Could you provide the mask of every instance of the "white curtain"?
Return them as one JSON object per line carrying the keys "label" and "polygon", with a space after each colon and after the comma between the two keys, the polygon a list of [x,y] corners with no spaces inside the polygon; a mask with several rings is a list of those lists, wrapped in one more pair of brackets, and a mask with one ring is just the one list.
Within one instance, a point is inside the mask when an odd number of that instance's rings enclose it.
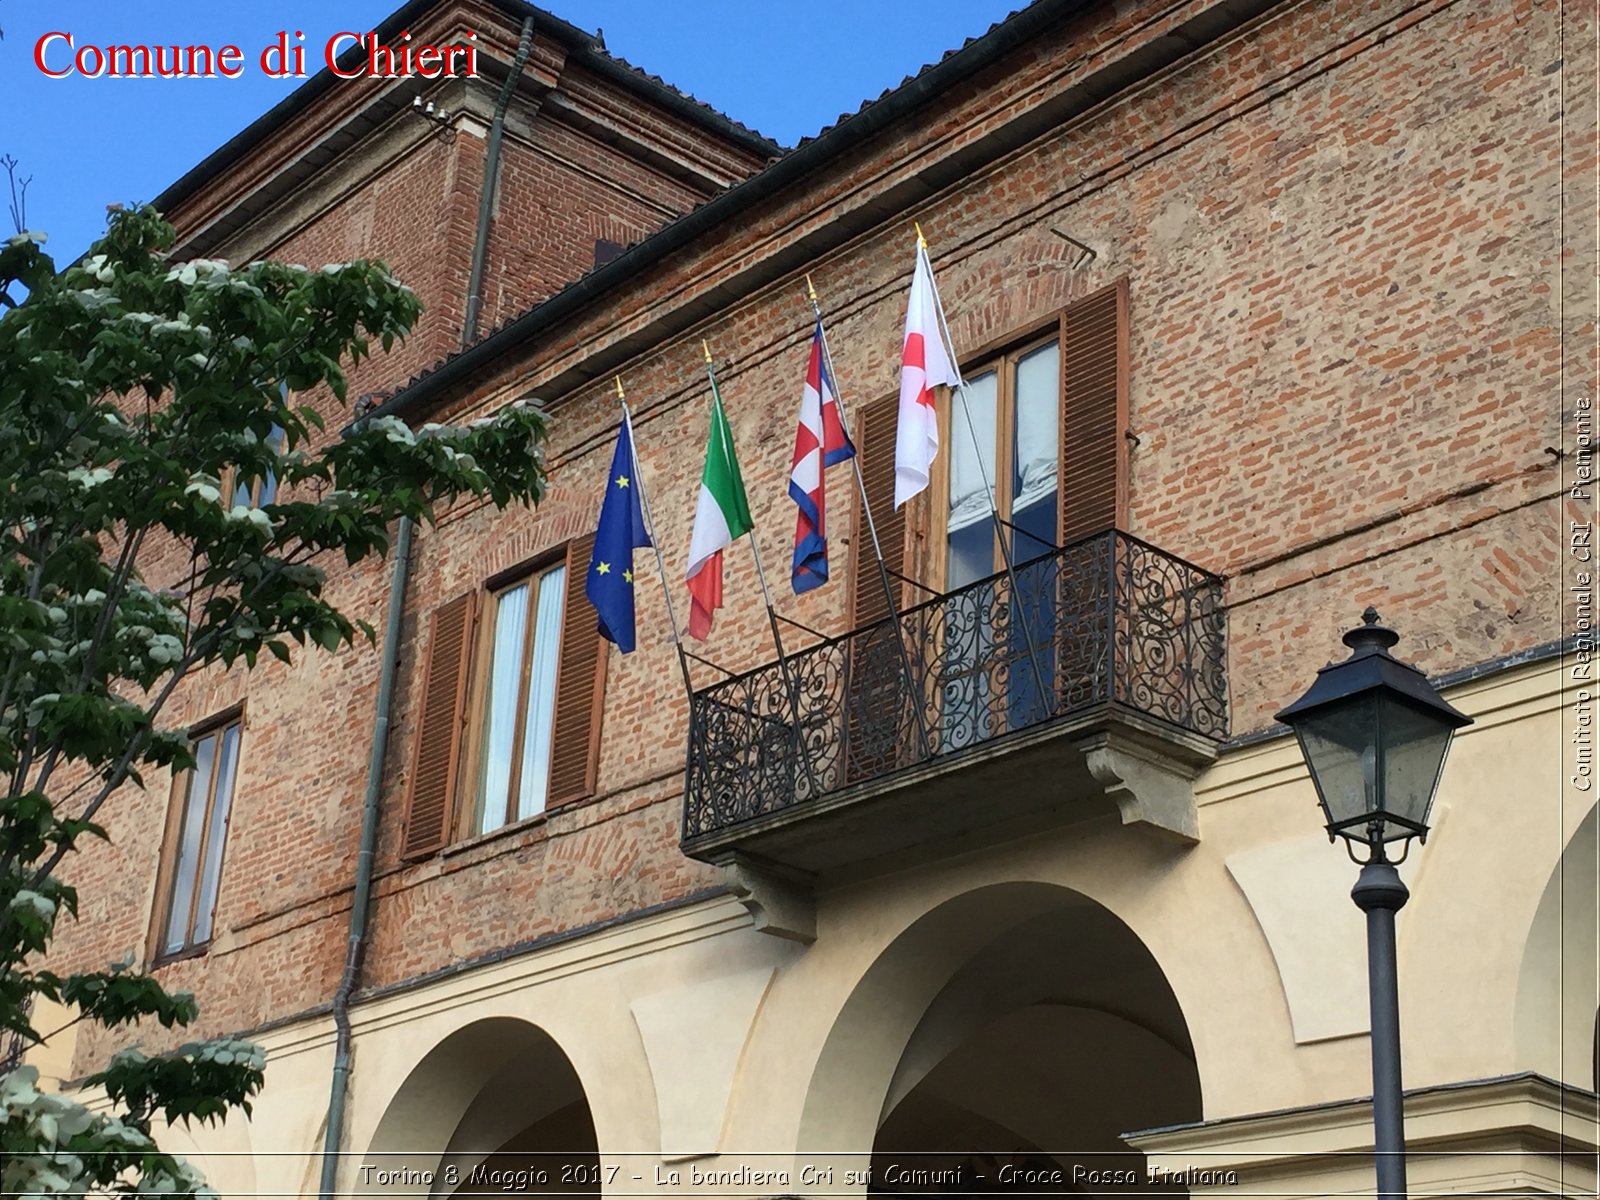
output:
{"label": "white curtain", "polygon": [[[275,472],[269,468],[263,479],[258,506],[264,506],[275,502],[277,493],[277,480]],[[268,443],[274,454],[281,454],[285,436],[284,428],[275,424],[270,433]]]}
{"label": "white curtain", "polygon": [[198,899],[195,911],[194,943],[208,942],[212,933],[214,909],[217,895],[237,766],[240,726],[235,723],[223,731],[221,754],[206,841],[205,860],[202,865]]}
{"label": "white curtain", "polygon": [[480,833],[496,829],[507,823],[510,779],[513,765],[516,714],[528,609],[529,584],[525,583],[500,593],[496,603],[491,667],[485,704],[485,719],[476,831]]}
{"label": "white curtain", "polygon": [[1016,435],[1014,492],[1011,510],[1015,513],[1058,491],[1060,362],[1058,345],[1053,342],[1026,355],[1016,365],[1015,413]]}
{"label": "white curtain", "polygon": [[949,439],[951,444],[948,530],[954,533],[990,516],[990,504],[984,490],[985,476],[993,484],[997,410],[997,374],[991,371],[967,381],[965,388],[967,406],[972,418],[970,428],[959,397],[952,397]]}
{"label": "white curtain", "polygon": [[218,737],[213,734],[199,740],[195,747],[196,766],[188,777],[177,859],[174,870],[172,901],[169,911],[164,951],[170,954],[182,950],[188,943],[188,932],[193,903],[200,846],[206,810],[206,796],[210,785]]}
{"label": "white curtain", "polygon": [[540,580],[529,684],[528,711],[522,754],[523,767],[520,785],[519,814],[525,817],[543,810],[548,792],[556,676],[564,602],[566,571],[564,565],[547,572]]}

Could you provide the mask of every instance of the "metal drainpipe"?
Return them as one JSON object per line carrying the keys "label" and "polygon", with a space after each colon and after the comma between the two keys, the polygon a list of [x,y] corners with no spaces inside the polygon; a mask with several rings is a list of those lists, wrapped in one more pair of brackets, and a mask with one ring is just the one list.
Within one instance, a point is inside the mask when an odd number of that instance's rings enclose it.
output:
{"label": "metal drainpipe", "polygon": [[336,1043],[321,1169],[320,1194],[323,1200],[332,1200],[335,1194],[345,1102],[351,1069],[349,1004],[358,976],[364,945],[364,935],[369,905],[394,680],[396,671],[413,527],[411,519],[402,517],[398,528],[385,629],[379,685],[363,809],[361,833],[344,968],[331,1006],[336,1028]]}
{"label": "metal drainpipe", "polygon": [[481,193],[475,240],[473,249],[462,346],[470,345],[476,338],[482,303],[483,277],[486,263],[487,243],[498,179],[498,173],[505,117],[519,77],[532,51],[534,27],[532,16],[524,20],[518,47],[506,80],[498,96],[487,141],[483,187]]}
{"label": "metal drainpipe", "polygon": [[[370,898],[393,689],[408,576],[413,523],[402,516],[397,533],[369,763],[345,964],[331,1006],[336,1029],[335,1058],[331,1081],[319,1187],[321,1200],[334,1200],[351,1063],[350,1001],[359,977]],[[519,76],[532,52],[533,19],[524,20],[518,49],[496,104],[486,151],[485,178],[479,209],[462,342],[464,348],[475,339],[488,237],[505,116]]]}

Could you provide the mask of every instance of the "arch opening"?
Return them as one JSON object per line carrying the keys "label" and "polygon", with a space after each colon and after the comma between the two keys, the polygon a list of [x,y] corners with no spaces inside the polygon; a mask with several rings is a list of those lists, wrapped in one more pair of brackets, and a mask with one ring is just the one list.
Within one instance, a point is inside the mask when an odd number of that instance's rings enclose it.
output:
{"label": "arch opening", "polygon": [[[1121,1140],[1124,1133],[1201,1118],[1201,1086],[1187,1024],[1161,967],[1137,935],[1109,910],[1080,894],[1050,884],[1006,884],[970,891],[927,914],[896,938],[859,982],[830,1035],[813,1077],[802,1125],[802,1151],[870,1146],[868,1195],[907,1196],[1018,1191],[1065,1195],[1123,1195],[1148,1183],[1143,1156]],[[1161,1194],[1186,1195],[1182,1186],[1166,1186]]]}
{"label": "arch opening", "polygon": [[534,1025],[511,1018],[489,1018],[455,1031],[427,1053],[410,1073],[384,1112],[354,1184],[360,1194],[392,1193],[397,1184],[427,1189],[430,1196],[483,1193],[599,1195],[600,1168],[595,1127],[585,1090],[569,1059],[552,1037]]}
{"label": "arch opening", "polygon": [[1600,807],[1591,807],[1568,841],[1545,886],[1526,939],[1518,979],[1515,1021],[1518,1069],[1535,1071],[1570,1084],[1600,1090],[1600,964],[1597,960],[1600,925]]}

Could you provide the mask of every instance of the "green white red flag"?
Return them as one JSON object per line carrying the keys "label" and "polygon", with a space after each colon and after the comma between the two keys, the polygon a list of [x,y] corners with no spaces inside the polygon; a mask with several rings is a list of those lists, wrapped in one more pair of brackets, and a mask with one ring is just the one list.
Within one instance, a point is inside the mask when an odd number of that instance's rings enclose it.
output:
{"label": "green white red flag", "polygon": [[693,637],[703,641],[711,631],[714,613],[723,603],[723,552],[735,539],[754,528],[745,491],[719,391],[712,379],[713,400],[709,440],[691,539],[687,577],[691,603],[687,631]]}

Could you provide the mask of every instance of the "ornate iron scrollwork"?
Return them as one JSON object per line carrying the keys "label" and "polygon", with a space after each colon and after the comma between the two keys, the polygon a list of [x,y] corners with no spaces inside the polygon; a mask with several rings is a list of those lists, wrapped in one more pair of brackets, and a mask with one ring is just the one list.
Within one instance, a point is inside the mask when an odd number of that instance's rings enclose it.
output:
{"label": "ornate iron scrollwork", "polygon": [[1220,578],[1124,533],[1111,530],[1015,567],[1015,578],[1001,573],[903,611],[901,615],[788,654],[794,697],[777,662],[697,692],[693,700],[683,835],[686,843],[774,813],[803,808],[819,796],[1112,702],[1189,733],[1221,741],[1226,735],[1225,619]]}

